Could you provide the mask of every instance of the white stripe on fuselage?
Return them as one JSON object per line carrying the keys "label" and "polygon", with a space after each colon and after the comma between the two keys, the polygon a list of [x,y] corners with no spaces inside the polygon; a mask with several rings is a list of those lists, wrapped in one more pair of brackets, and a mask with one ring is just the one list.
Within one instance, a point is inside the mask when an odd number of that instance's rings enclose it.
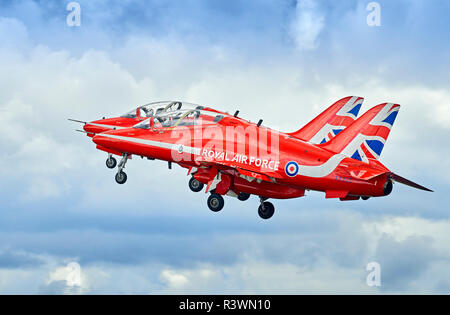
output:
{"label": "white stripe on fuselage", "polygon": [[298,175],[304,176],[308,177],[319,178],[327,176],[333,172],[337,167],[346,157],[346,156],[339,154],[335,154],[326,162],[320,165],[312,166],[299,165],[299,170]]}
{"label": "white stripe on fuselage", "polygon": [[99,136],[109,137],[110,138],[127,141],[142,144],[148,145],[161,148],[173,150],[178,151],[181,146],[183,147],[183,151],[181,152],[188,153],[198,155],[200,155],[201,151],[201,149],[180,144],[168,143],[157,141],[156,141],[145,139],[130,137],[114,135],[106,134],[100,134]]}

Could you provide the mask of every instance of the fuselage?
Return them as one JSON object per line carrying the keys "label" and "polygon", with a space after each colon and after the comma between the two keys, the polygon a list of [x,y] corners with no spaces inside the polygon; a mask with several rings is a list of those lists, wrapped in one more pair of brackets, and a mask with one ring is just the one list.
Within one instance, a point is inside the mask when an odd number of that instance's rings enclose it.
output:
{"label": "fuselage", "polygon": [[[229,183],[222,190],[225,194],[230,190],[279,199],[300,197],[304,195],[305,190],[324,191],[328,198],[352,199],[360,196],[373,197],[389,194],[389,178],[382,166],[369,164],[340,155],[281,132],[229,116],[219,115],[210,119],[203,119],[203,124],[170,125],[166,127],[154,125],[147,128],[128,128],[107,131],[95,136],[93,140],[99,147],[108,149],[115,153],[123,153],[174,162],[188,168],[195,168],[198,172],[194,176],[201,182],[207,184],[218,171]],[[367,174],[378,174],[382,170],[384,175],[371,177]]]}

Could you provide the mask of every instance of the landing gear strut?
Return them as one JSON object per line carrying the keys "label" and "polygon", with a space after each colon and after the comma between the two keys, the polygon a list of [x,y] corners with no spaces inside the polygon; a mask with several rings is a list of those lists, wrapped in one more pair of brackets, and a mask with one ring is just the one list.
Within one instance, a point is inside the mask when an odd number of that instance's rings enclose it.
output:
{"label": "landing gear strut", "polygon": [[274,214],[275,208],[273,204],[269,202],[264,201],[268,199],[261,197],[260,198],[261,205],[258,208],[258,213],[261,218],[265,220],[270,219]]}
{"label": "landing gear strut", "polygon": [[214,212],[218,212],[222,210],[224,206],[224,200],[222,196],[216,193],[210,193],[212,194],[208,197],[207,204],[210,210]]}
{"label": "landing gear strut", "polygon": [[191,177],[191,179],[189,181],[189,188],[194,192],[199,192],[203,189],[204,185],[204,184],[200,182],[193,177]]}
{"label": "landing gear strut", "polygon": [[116,167],[117,163],[116,159],[110,154],[109,155],[106,161],[106,166],[110,169],[114,169]]}
{"label": "landing gear strut", "polygon": [[125,172],[123,172],[123,170],[125,167],[126,163],[128,159],[128,154],[124,153],[122,159],[119,164],[118,167],[118,171],[115,177],[116,182],[121,185],[126,183],[127,179],[127,176]]}

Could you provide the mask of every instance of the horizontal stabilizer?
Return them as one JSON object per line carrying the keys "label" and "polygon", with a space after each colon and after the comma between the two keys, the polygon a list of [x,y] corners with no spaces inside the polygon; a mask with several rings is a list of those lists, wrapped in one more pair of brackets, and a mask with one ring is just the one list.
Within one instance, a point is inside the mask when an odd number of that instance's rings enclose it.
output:
{"label": "horizontal stabilizer", "polygon": [[400,176],[396,174],[392,173],[391,178],[393,180],[396,182],[412,187],[417,189],[426,191],[430,192],[434,192],[433,191],[429,189],[411,181]]}

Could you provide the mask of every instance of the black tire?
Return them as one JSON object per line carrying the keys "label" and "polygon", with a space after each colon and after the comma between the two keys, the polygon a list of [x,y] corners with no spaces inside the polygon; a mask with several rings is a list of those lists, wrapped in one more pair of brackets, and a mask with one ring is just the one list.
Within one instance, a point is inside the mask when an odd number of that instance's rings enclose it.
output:
{"label": "black tire", "polygon": [[370,198],[371,197],[363,196],[360,198],[365,201],[369,200]]}
{"label": "black tire", "polygon": [[121,171],[117,173],[115,177],[116,182],[121,185],[126,183],[127,179],[127,176],[125,172]]}
{"label": "black tire", "polygon": [[247,201],[250,197],[251,195],[247,193],[243,193],[241,191],[238,195],[238,200],[243,201]]}
{"label": "black tire", "polygon": [[213,193],[208,197],[207,204],[210,210],[214,212],[218,212],[222,210],[224,206],[224,200],[222,196],[218,194],[214,193]]}
{"label": "black tire", "polygon": [[109,157],[106,161],[106,165],[109,169],[113,169],[117,166],[117,162],[115,158],[113,157]]}
{"label": "black tire", "polygon": [[189,181],[189,187],[191,191],[196,192],[200,192],[204,188],[204,184],[200,182],[193,177],[191,177],[191,179]]}
{"label": "black tire", "polygon": [[275,208],[273,204],[269,202],[265,202],[263,203],[264,207],[264,210],[261,204],[258,209],[258,213],[261,218],[265,220],[270,219],[274,214]]}

